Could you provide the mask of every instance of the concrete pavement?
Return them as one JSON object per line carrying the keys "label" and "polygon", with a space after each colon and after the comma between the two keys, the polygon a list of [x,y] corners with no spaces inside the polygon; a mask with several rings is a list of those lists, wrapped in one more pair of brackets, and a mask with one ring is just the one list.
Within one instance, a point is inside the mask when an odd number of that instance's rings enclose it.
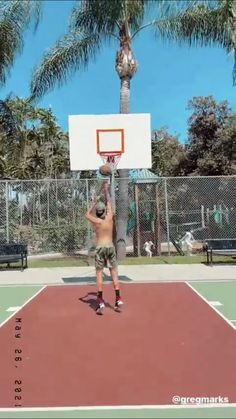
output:
{"label": "concrete pavement", "polygon": [[[207,266],[203,264],[179,265],[121,265],[119,268],[119,276],[122,281],[135,282],[170,281],[170,282],[183,281],[208,281],[231,280],[236,280],[236,265],[220,265]],[[42,285],[65,284],[72,284],[95,283],[95,271],[93,267],[60,267],[58,268],[30,268],[23,271],[17,270],[6,270],[0,271],[0,285]],[[105,269],[105,274],[109,275],[109,271]],[[108,276],[104,278],[109,280]]]}

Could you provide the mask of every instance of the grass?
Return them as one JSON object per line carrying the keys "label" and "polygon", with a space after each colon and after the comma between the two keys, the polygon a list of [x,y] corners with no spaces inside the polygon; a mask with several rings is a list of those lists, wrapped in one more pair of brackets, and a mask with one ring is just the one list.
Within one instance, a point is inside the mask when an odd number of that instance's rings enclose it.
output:
{"label": "grass", "polygon": [[[193,264],[206,263],[206,256],[202,255],[186,256],[174,255],[170,256],[166,255],[157,256],[150,258],[142,256],[140,257],[128,257],[119,263],[121,265],[129,265],[170,264]],[[28,258],[28,268],[44,268],[67,267],[79,267],[94,266],[94,259],[89,257],[89,261],[85,256],[84,258],[73,256],[66,256],[62,257],[56,257],[34,258],[32,257]],[[236,265],[236,259],[228,256],[213,256],[214,265],[220,265],[229,264]],[[20,264],[12,264],[10,267],[18,269],[20,266]],[[0,271],[5,269],[5,264],[0,266]]]}
{"label": "grass", "polygon": [[45,259],[38,258],[36,259],[30,258],[28,261],[28,267],[31,268],[38,268],[45,267],[49,268],[60,267],[71,267],[76,266],[74,267],[83,266],[88,266],[88,261],[85,259],[81,259],[77,257],[64,257],[52,258],[53,257]]}
{"label": "grass", "polygon": [[[126,265],[134,265],[155,264],[193,264],[206,263],[206,256],[201,255],[191,256],[182,256],[178,255],[174,256],[166,256],[162,255],[164,256],[158,256],[150,258],[144,257],[129,257],[124,260],[119,264]],[[227,263],[234,264],[236,263],[236,259],[234,259],[230,257],[219,256],[215,256],[213,260],[215,264],[222,264]]]}
{"label": "grass", "polygon": [[[120,262],[120,265],[137,265],[160,264],[191,264],[206,263],[206,258],[204,255],[188,256],[165,256],[164,255],[150,258],[146,257],[128,257],[124,260]],[[33,259],[30,258],[28,262],[29,268],[38,268],[45,267],[49,268],[58,267],[88,266],[94,266],[93,259],[90,259],[90,264],[86,258],[82,259],[77,257],[69,257],[51,258],[53,257],[45,259],[41,258]],[[213,260],[215,264],[236,264],[236,260],[235,258],[220,256],[215,256]]]}

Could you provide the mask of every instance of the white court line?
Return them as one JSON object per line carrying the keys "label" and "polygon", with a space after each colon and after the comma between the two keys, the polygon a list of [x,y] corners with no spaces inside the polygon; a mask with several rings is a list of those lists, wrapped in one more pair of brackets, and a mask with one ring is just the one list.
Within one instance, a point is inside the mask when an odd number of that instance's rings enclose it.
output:
{"label": "white court line", "polygon": [[[56,286],[80,286],[89,285],[93,286],[96,282],[87,281],[79,282],[81,281],[75,282],[69,282],[67,283],[60,280],[60,282],[46,283],[31,283],[29,284],[25,283],[19,284],[21,283],[13,284],[0,284],[0,288],[17,287],[15,288],[22,287],[36,287],[45,286],[49,287]],[[123,283],[132,285],[135,284],[141,284],[162,283],[187,283],[188,282],[184,280],[176,279],[159,279],[137,280],[133,280],[130,276],[130,279],[120,279],[120,282]],[[235,282],[235,279],[206,279],[202,280],[196,279],[189,279],[188,283],[217,283],[230,282]],[[119,276],[123,276],[122,274]],[[89,276],[91,275],[86,275]]]}
{"label": "white court line", "polygon": [[19,311],[19,309],[23,306],[13,306],[15,307],[10,307],[7,309],[5,310],[8,312],[14,312]]}
{"label": "white court line", "polygon": [[208,304],[208,306],[212,309],[227,323],[235,330],[236,330],[236,326],[234,326],[228,318],[223,314],[213,305],[201,294],[191,285],[187,282],[184,283],[191,288],[204,302]]}
{"label": "white court line", "polygon": [[223,304],[221,302],[217,301],[209,301],[209,304],[216,307],[219,306],[223,306]]}
{"label": "white court line", "polygon": [[26,407],[14,408],[0,408],[0,412],[34,412],[38,411],[40,412],[63,411],[81,411],[112,410],[110,411],[119,410],[139,410],[144,409],[148,410],[177,409],[195,409],[200,408],[198,409],[207,408],[236,408],[236,403],[200,403],[198,404],[188,404],[152,405],[129,405],[95,406],[77,406],[55,407],[32,407],[24,408]]}
{"label": "white court line", "polygon": [[21,306],[20,306],[18,310],[13,312],[10,316],[1,323],[0,322],[0,327],[1,327],[6,323],[13,317],[22,309],[31,301],[43,291],[47,286],[46,285],[44,286],[32,296]]}

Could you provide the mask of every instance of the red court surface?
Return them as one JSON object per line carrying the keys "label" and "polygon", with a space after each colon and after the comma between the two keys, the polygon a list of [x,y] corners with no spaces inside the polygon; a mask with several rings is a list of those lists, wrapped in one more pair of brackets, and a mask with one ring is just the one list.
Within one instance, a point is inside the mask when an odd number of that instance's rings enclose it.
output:
{"label": "red court surface", "polygon": [[[0,329],[1,356],[0,361],[0,407],[15,407],[14,381],[18,379],[22,380],[22,407],[82,406],[129,405],[148,405],[171,404],[173,395],[185,397],[228,397],[231,403],[236,402],[236,376],[235,372],[236,332],[185,284],[166,284],[154,283],[152,284],[122,284],[122,295],[126,305],[123,313],[116,313],[113,308],[108,306],[103,316],[98,316],[91,307],[96,295],[87,296],[90,303],[81,302],[80,298],[85,296],[88,292],[95,293],[95,286],[49,286]],[[104,297],[110,304],[114,304],[114,292],[110,284],[105,286]],[[21,339],[15,338],[15,317],[21,317]],[[16,366],[14,350],[19,347],[22,349],[22,362]]]}

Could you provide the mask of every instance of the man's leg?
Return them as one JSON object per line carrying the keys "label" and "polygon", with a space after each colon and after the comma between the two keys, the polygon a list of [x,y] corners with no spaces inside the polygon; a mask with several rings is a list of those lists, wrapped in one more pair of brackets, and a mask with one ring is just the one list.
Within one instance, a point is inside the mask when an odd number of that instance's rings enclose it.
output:
{"label": "man's leg", "polygon": [[103,249],[101,248],[96,248],[95,257],[96,278],[97,282],[97,299],[98,305],[96,310],[97,314],[102,314],[105,307],[105,305],[103,299],[103,274],[104,262],[104,258]]}
{"label": "man's leg", "polygon": [[110,268],[109,268],[111,276],[113,283],[114,288],[115,290],[119,290],[119,284],[118,273],[117,268],[112,267]]}
{"label": "man's leg", "polygon": [[97,268],[96,271],[96,275],[97,285],[98,293],[102,293],[103,291],[103,269]]}
{"label": "man's leg", "polygon": [[103,269],[101,269],[97,268],[96,270],[97,288],[98,289],[97,294],[97,299],[98,305],[96,311],[98,314],[102,314],[105,307],[104,301],[103,298]]}
{"label": "man's leg", "polygon": [[115,308],[116,310],[120,310],[123,303],[121,299],[120,293],[120,289],[118,276],[118,272],[117,267],[112,267],[110,268],[109,268],[111,276],[112,279],[115,292]]}

